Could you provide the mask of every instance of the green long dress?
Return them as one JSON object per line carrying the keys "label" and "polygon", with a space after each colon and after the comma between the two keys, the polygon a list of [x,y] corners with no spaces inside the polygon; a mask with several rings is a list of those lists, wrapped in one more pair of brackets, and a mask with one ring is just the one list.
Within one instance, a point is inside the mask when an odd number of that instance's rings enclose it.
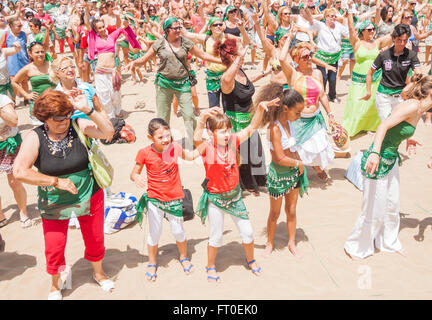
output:
{"label": "green long dress", "polygon": [[348,94],[342,125],[347,131],[350,137],[354,136],[361,131],[375,131],[380,123],[380,119],[376,107],[376,93],[381,77],[381,70],[375,72],[372,79],[371,96],[369,100],[360,100],[360,98],[366,95],[366,76],[379,52],[378,46],[372,50],[370,50],[361,44],[355,53],[356,63],[353,70],[352,82],[351,82]]}

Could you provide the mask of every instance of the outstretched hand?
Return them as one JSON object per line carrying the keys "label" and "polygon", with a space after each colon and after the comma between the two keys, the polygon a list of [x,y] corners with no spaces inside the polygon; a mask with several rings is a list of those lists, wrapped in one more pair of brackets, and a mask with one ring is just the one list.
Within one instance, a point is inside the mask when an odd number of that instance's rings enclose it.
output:
{"label": "outstretched hand", "polygon": [[73,88],[69,91],[70,99],[75,108],[80,111],[84,113],[88,113],[91,111],[91,107],[89,106],[87,98],[82,90],[81,90],[77,88]]}
{"label": "outstretched hand", "polygon": [[414,139],[407,139],[406,148],[407,153],[408,151],[408,155],[416,154],[416,149],[417,145],[422,146],[422,144]]}
{"label": "outstretched hand", "polygon": [[280,98],[275,98],[275,99],[268,101],[263,101],[260,103],[259,103],[258,107],[262,109],[267,112],[269,107],[279,106]]}

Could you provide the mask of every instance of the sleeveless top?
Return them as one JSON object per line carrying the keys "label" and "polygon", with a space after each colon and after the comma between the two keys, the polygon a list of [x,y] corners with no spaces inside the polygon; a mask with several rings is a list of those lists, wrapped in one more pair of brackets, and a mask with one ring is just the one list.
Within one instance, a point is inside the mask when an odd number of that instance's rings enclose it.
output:
{"label": "sleeveless top", "polygon": [[252,104],[252,98],[255,92],[255,88],[253,84],[246,75],[242,69],[240,69],[246,77],[247,83],[244,85],[236,80],[235,81],[235,85],[233,90],[231,93],[227,94],[222,93],[222,98],[224,109],[224,111],[241,112],[248,113]]}
{"label": "sleeveless top", "polygon": [[38,93],[38,95],[40,95],[46,90],[50,88],[54,88],[56,85],[52,82],[50,81],[48,73],[43,75],[33,76],[29,79],[32,87],[32,91],[34,91]]}
{"label": "sleeveless top", "polygon": [[[289,148],[291,152],[295,152],[294,148],[293,148],[296,144],[295,132],[291,122],[289,120],[288,122],[290,134],[291,136],[288,138],[287,134],[285,130],[279,121],[274,122],[277,124],[281,132],[281,143],[283,150],[285,150]],[[270,150],[274,150],[272,143],[269,138],[269,136],[267,136],[268,141],[268,145],[270,149]]]}
{"label": "sleeveless top", "polygon": [[7,59],[7,63],[10,76],[15,76],[18,72],[21,69],[28,64],[29,64],[29,60],[27,52],[26,41],[26,36],[25,32],[21,32],[18,37],[14,36],[11,31],[7,31],[6,46],[7,48],[13,47],[13,43],[16,41],[20,42],[21,48],[17,54],[9,56]]}
{"label": "sleeveless top", "polygon": [[230,27],[226,26],[224,33],[232,34],[233,35],[239,37],[241,36],[241,32],[239,28],[238,27],[232,28],[228,28]]}
{"label": "sleeveless top", "polygon": [[315,105],[317,104],[321,89],[321,85],[314,77],[307,75],[306,75],[299,77],[295,82],[293,88],[295,90],[301,94],[305,100],[307,106],[311,105]]}
{"label": "sleeveless top", "polygon": [[[216,57],[215,53],[214,52],[214,46],[215,42],[213,38],[211,36],[207,39],[206,39],[204,47],[205,51],[206,52],[211,55]],[[217,63],[207,62],[207,70],[209,70],[215,72],[221,72],[226,71],[227,67],[225,65]],[[226,37],[223,35],[220,42],[224,42]]]}

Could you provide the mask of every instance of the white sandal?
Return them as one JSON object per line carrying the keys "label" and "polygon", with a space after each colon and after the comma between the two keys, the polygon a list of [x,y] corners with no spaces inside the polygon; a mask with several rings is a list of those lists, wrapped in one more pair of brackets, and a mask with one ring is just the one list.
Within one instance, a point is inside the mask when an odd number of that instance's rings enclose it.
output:
{"label": "white sandal", "polygon": [[99,285],[104,291],[109,292],[115,288],[115,285],[113,281],[109,279],[103,280],[99,282],[96,278],[94,274],[93,273],[93,278]]}
{"label": "white sandal", "polygon": [[56,290],[58,291],[50,292],[48,296],[48,300],[64,300],[61,298],[63,298],[60,290]]}
{"label": "white sandal", "polygon": [[28,218],[24,220],[20,220],[21,224],[21,227],[24,229],[28,228],[32,226],[32,220],[29,218]]}

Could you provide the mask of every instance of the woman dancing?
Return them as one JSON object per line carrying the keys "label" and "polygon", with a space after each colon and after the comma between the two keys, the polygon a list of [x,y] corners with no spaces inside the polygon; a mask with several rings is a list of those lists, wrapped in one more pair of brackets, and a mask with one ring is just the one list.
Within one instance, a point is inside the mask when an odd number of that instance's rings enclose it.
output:
{"label": "woman dancing", "polygon": [[346,242],[344,248],[347,255],[354,259],[362,259],[374,254],[375,248],[381,251],[402,253],[402,246],[398,238],[400,220],[399,171],[398,166],[402,163],[398,150],[400,143],[407,138],[407,150],[414,150],[418,142],[413,139],[409,139],[414,133],[421,116],[432,106],[432,76],[424,76],[416,73],[411,79],[411,83],[404,89],[407,99],[394,108],[389,117],[380,124],[375,135],[374,142],[364,154],[362,159],[361,166],[363,177],[363,194],[362,211],[355,224],[353,229]]}
{"label": "woman dancing", "polygon": [[354,30],[353,15],[349,10],[348,17],[348,23],[351,43],[354,49],[356,63],[353,70],[352,82],[351,82],[347,99],[344,116],[342,122],[343,127],[346,129],[350,137],[354,136],[361,131],[376,131],[380,121],[375,101],[375,94],[381,79],[381,71],[375,72],[372,79],[371,92],[372,94],[370,100],[359,100],[367,93],[366,82],[366,76],[381,49],[391,44],[392,40],[390,34],[378,39],[374,40],[374,36],[376,29],[376,25],[368,20],[362,22],[359,26],[357,32]]}
{"label": "woman dancing", "polygon": [[301,114],[301,118],[293,123],[296,134],[296,139],[297,151],[304,165],[312,166],[317,173],[319,178],[324,181],[328,181],[328,175],[325,170],[329,163],[333,162],[334,158],[334,152],[327,135],[326,125],[319,106],[320,102],[322,104],[327,113],[330,125],[334,124],[335,118],[330,108],[329,101],[325,92],[321,72],[312,68],[312,58],[313,54],[311,45],[306,42],[298,43],[298,44],[291,49],[291,56],[297,67],[295,70],[287,61],[288,50],[289,44],[285,43],[281,56],[281,63],[282,69],[287,77],[292,76],[294,80],[293,88],[301,94],[305,100],[305,107]]}

